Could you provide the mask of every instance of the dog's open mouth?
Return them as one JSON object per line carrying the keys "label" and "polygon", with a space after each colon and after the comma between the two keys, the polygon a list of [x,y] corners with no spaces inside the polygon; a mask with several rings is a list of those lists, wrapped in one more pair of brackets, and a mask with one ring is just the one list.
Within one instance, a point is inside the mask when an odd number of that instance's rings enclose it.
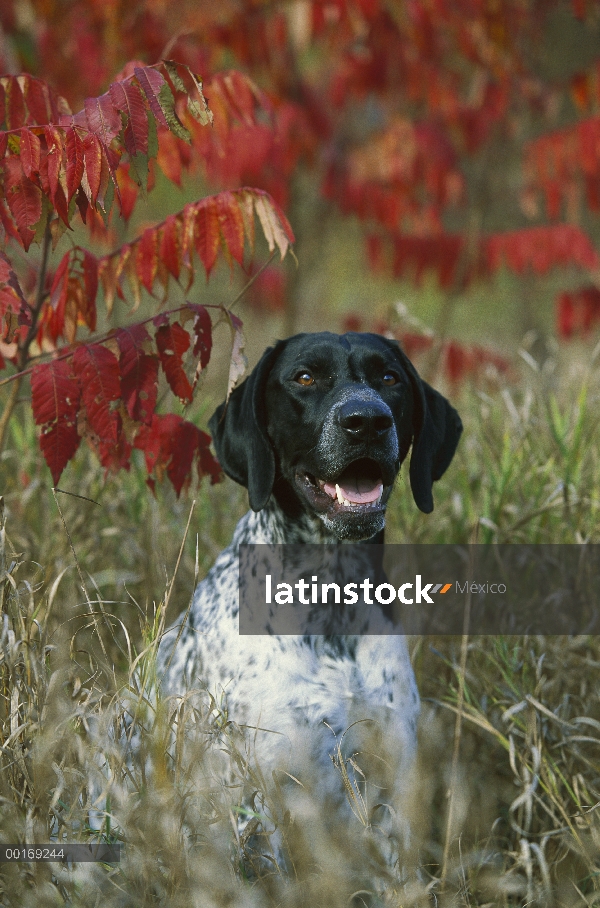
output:
{"label": "dog's open mouth", "polygon": [[297,473],[296,478],[312,505],[319,511],[325,510],[338,512],[342,510],[362,512],[381,509],[385,489],[381,468],[377,462],[368,458],[362,458],[348,465],[337,477],[325,480],[319,478],[308,472]]}

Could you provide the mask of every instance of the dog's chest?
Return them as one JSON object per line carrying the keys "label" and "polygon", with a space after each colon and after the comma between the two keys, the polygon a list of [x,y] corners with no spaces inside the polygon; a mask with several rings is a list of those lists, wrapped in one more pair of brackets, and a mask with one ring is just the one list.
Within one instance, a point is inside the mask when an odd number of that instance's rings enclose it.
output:
{"label": "dog's chest", "polygon": [[222,692],[226,691],[229,716],[239,724],[258,725],[286,734],[296,726],[326,724],[340,735],[351,723],[371,718],[377,713],[398,725],[404,735],[413,736],[418,712],[418,695],[405,639],[401,634],[325,637],[271,636],[267,633],[245,636],[238,633],[238,551],[241,542],[270,543],[285,542],[285,534],[277,524],[251,512],[240,521],[231,544],[219,557],[204,581],[197,588],[188,623],[173,658],[167,682],[171,679],[179,685],[183,676],[192,688],[206,685],[219,703]]}

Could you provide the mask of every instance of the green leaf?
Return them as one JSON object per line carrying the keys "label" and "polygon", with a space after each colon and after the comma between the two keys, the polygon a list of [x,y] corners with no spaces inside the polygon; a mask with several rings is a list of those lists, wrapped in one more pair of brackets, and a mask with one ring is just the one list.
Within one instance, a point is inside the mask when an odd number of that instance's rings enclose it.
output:
{"label": "green leaf", "polygon": [[169,86],[165,83],[161,88],[158,97],[159,103],[166,119],[170,130],[178,137],[191,144],[191,136],[189,132],[179,119],[176,113],[173,95]]}

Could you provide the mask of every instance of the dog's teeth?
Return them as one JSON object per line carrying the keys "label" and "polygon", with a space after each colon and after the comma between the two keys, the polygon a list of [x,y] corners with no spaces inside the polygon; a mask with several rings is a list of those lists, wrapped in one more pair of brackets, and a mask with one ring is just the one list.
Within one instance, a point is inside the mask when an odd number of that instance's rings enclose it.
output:
{"label": "dog's teeth", "polygon": [[350,507],[352,503],[347,499],[345,497],[343,500],[343,504],[346,506]]}
{"label": "dog's teeth", "polygon": [[336,483],[335,490],[336,488],[336,494],[339,504],[343,504],[344,502],[344,498],[341,491],[339,484]]}

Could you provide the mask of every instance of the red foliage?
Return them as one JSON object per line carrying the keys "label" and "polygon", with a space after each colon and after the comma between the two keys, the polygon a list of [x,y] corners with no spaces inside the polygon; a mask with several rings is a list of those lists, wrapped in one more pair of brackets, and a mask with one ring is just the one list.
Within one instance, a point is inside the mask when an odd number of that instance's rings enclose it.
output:
{"label": "red foliage", "polygon": [[28,307],[17,277],[8,258],[0,251],[0,341],[12,341],[13,337],[17,332],[19,326],[32,324],[31,312]]}
{"label": "red foliage", "polygon": [[600,263],[600,258],[586,235],[580,228],[566,224],[543,227],[530,228],[492,236],[486,241],[485,248],[489,270],[495,272],[503,260],[510,269],[520,274],[529,268],[538,274],[543,274],[556,265],[574,265],[590,270],[597,268]]}
{"label": "red foliage", "polygon": [[158,373],[159,361],[157,357],[146,350],[153,348],[148,330],[142,325],[135,325],[128,328],[118,329],[115,334],[120,351],[119,366],[121,381],[121,395],[128,414],[134,420],[146,425],[151,423],[156,404],[158,389]]}
{"label": "red foliage", "polygon": [[63,470],[78,448],[81,438],[78,432],[77,423],[81,392],[80,384],[73,375],[70,361],[56,361],[34,367],[31,380],[32,394],[32,404],[35,423],[42,426],[42,434],[40,440],[41,450],[52,474],[55,487]]}
{"label": "red foliage", "polygon": [[173,485],[178,496],[185,484],[190,481],[194,461],[200,479],[208,475],[213,484],[221,479],[221,468],[209,452],[210,437],[191,423],[174,414],[159,416],[155,414],[150,426],[143,427],[136,438],[135,447],[144,451],[148,474],[160,480],[165,471]]}
{"label": "red foliage", "polygon": [[191,402],[193,395],[191,386],[183,369],[182,359],[190,345],[190,338],[188,333],[176,322],[172,325],[163,325],[156,331],[156,343],[161,364],[172,391],[184,403]]}
{"label": "red foliage", "polygon": [[592,116],[566,129],[551,132],[530,143],[526,151],[525,168],[532,188],[540,191],[544,194],[548,216],[555,220],[560,216],[562,203],[568,203],[578,182],[579,178],[583,176],[587,203],[594,212],[600,211],[599,198],[600,174],[600,116]]}
{"label": "red foliage", "polygon": [[[167,474],[180,492],[196,462],[201,472],[215,471],[204,439],[190,423],[155,413],[160,374],[180,398],[189,403],[212,353],[212,326],[208,308],[191,303],[176,313],[160,313],[175,280],[186,293],[201,272],[208,279],[222,259],[252,275],[256,216],[270,249],[284,256],[294,236],[281,208],[302,198],[304,183],[295,175],[309,169],[327,201],[363,222],[370,268],[418,281],[432,272],[444,289],[456,291],[504,266],[517,273],[542,274],[558,264],[596,271],[600,261],[590,238],[575,225],[581,204],[600,211],[600,67],[593,66],[561,86],[543,80],[529,50],[541,39],[551,2],[409,2],[399,11],[381,0],[316,0],[288,5],[244,2],[219,6],[162,0],[107,3],[73,0],[68,4],[34,2],[34,25],[26,25],[16,0],[7,0],[1,12],[3,41],[12,42],[10,67],[28,46],[26,65],[38,66],[73,102],[74,115],[61,96],[32,74],[0,76],[0,225],[6,241],[27,251],[45,236],[49,214],[54,247],[79,214],[94,239],[115,236],[109,217],[114,197],[124,218],[130,218],[140,194],[152,188],[156,165],[178,186],[186,170],[200,166],[217,193],[193,202],[106,256],[95,256],[81,247],[62,248],[47,280],[29,282],[14,258],[0,253],[0,336],[18,369],[26,369],[33,350],[56,356],[35,377],[34,409],[43,427],[42,444],[55,480],[83,436],[91,441],[107,469],[127,468],[133,447],[145,449],[153,480]],[[510,187],[515,183],[517,154],[524,155],[521,208],[528,218],[537,217],[537,196],[543,194],[549,219],[558,220],[566,207],[567,223],[543,224],[478,236],[476,208],[488,215],[478,173],[488,151],[510,145]],[[478,374],[495,358],[490,352],[452,342],[440,348],[445,370],[451,381]],[[137,307],[147,293],[153,318],[94,339],[102,298],[110,318],[116,298]],[[561,297],[558,313],[561,337],[587,328],[597,319],[590,289]],[[276,310],[284,306],[287,287],[282,272],[267,268],[248,293],[250,304]],[[571,95],[577,110],[573,125],[524,144],[534,128],[548,129],[561,96]],[[227,314],[233,335],[228,394],[245,367],[240,319]],[[69,386],[69,407],[40,408],[44,386]],[[404,335],[405,348],[414,356],[433,342],[426,336]],[[142,63],[159,59],[165,45],[184,62]],[[584,19],[591,5],[573,0],[574,14]],[[177,436],[185,454],[174,450],[169,434]],[[208,74],[203,87],[195,73]]]}
{"label": "red foliage", "polygon": [[[199,479],[208,474],[213,482],[219,481],[220,469],[209,450],[210,438],[188,421],[173,415],[160,416],[156,414],[159,363],[173,392],[186,402],[192,401],[193,389],[184,370],[183,358],[192,346],[192,339],[180,322],[170,323],[168,315],[164,314],[149,320],[158,324],[154,342],[143,323],[117,329],[106,341],[82,344],[48,364],[34,366],[32,372],[32,397],[35,422],[42,426],[41,447],[55,484],[84,436],[95,449],[103,466],[110,470],[128,468],[133,447],[144,451],[149,474],[160,479],[165,473],[178,493],[189,480],[195,463]],[[200,373],[208,364],[212,343],[212,324],[207,308],[195,304],[182,307],[181,318],[193,319],[193,360],[196,364],[194,386]],[[233,314],[225,312],[235,329],[233,362],[239,378],[241,323]]]}
{"label": "red foliage", "polygon": [[436,351],[443,375],[451,384],[458,384],[467,379],[478,381],[487,374],[491,367],[496,374],[507,376],[510,370],[510,364],[508,360],[491,349],[476,345],[466,345],[454,340],[438,342],[433,334],[399,331],[384,320],[369,328],[361,316],[355,313],[348,313],[342,323],[343,331],[372,331],[397,339],[408,358],[417,360],[420,355],[432,349],[437,342]]}
{"label": "red foliage", "polygon": [[[0,133],[0,170],[7,206],[0,204],[0,216],[6,233],[27,249],[39,231],[43,212],[53,211],[68,227],[77,207],[84,221],[93,222],[97,210],[108,211],[112,189],[120,196],[125,215],[130,215],[138,191],[131,174],[141,177],[151,154],[150,125],[153,119],[161,134],[189,140],[186,122],[209,123],[212,118],[198,81],[188,68],[168,62],[153,68],[132,64],[102,96],[86,99],[82,111],[71,116],[65,103],[32,77],[0,79],[6,130]],[[166,312],[151,318],[157,330],[153,339],[143,323],[119,329],[104,339],[61,349],[56,360],[32,368],[32,399],[36,423],[42,426],[41,448],[56,484],[83,437],[94,447],[105,469],[128,468],[133,447],[143,449],[153,479],[165,473],[180,494],[195,462],[199,478],[207,474],[215,482],[221,473],[208,448],[210,438],[181,417],[156,415],[159,364],[172,391],[186,403],[191,402],[199,378],[209,361],[212,347],[212,323],[206,307],[192,304],[180,307],[185,320],[193,319],[193,339],[180,321],[171,322]],[[74,345],[80,329],[96,331],[98,287],[101,281],[109,316],[116,296],[124,297],[123,278],[126,274],[136,306],[143,288],[152,295],[158,283],[166,298],[170,277],[191,286],[196,274],[195,252],[209,277],[219,255],[242,266],[246,252],[253,256],[256,215],[271,253],[278,250],[282,259],[294,238],[287,219],[275,201],[264,190],[244,188],[207,197],[189,205],[112,254],[99,258],[78,245],[66,252],[33,301],[24,292],[10,260],[0,252],[0,339],[13,343],[19,364],[25,363],[34,334],[40,346],[54,347],[62,340]],[[232,74],[220,80],[220,103],[230,120],[219,126],[219,141],[228,142],[230,122],[256,126],[254,107],[265,100],[243,75]],[[245,368],[240,319],[227,312],[232,329],[233,345],[228,394]],[[193,385],[187,376],[183,358],[193,346]]]}
{"label": "red foliage", "polygon": [[143,172],[141,182],[146,183],[149,148],[149,117],[153,117],[160,128],[170,131],[180,139],[190,141],[190,132],[182,123],[175,104],[183,98],[187,99],[187,111],[200,124],[211,123],[212,117],[198,81],[187,68],[166,61],[154,67],[136,66],[133,73],[111,84],[108,91],[98,97],[85,99],[84,108],[75,115],[70,114],[66,101],[54,95],[45,84],[27,75],[0,79],[0,86],[5,99],[0,146],[0,182],[13,219],[9,228],[10,216],[4,208],[2,219],[7,233],[20,240],[27,252],[42,214],[42,197],[46,198],[65,225],[69,226],[72,215],[68,205],[75,196],[82,218],[86,220],[88,205],[106,212],[110,207],[108,191],[111,183],[119,199],[120,188],[116,173],[123,152],[127,152],[130,164]]}
{"label": "red foliage", "polygon": [[113,405],[121,396],[118,360],[112,352],[103,345],[82,345],[75,350],[72,363],[74,375],[78,380],[81,388],[82,400],[85,407],[87,420],[91,430],[102,442],[115,444],[119,433],[117,416]]}
{"label": "red foliage", "polygon": [[569,339],[578,334],[585,336],[600,322],[600,291],[595,285],[588,285],[571,292],[563,292],[557,297],[556,316],[557,334],[563,339]]}

